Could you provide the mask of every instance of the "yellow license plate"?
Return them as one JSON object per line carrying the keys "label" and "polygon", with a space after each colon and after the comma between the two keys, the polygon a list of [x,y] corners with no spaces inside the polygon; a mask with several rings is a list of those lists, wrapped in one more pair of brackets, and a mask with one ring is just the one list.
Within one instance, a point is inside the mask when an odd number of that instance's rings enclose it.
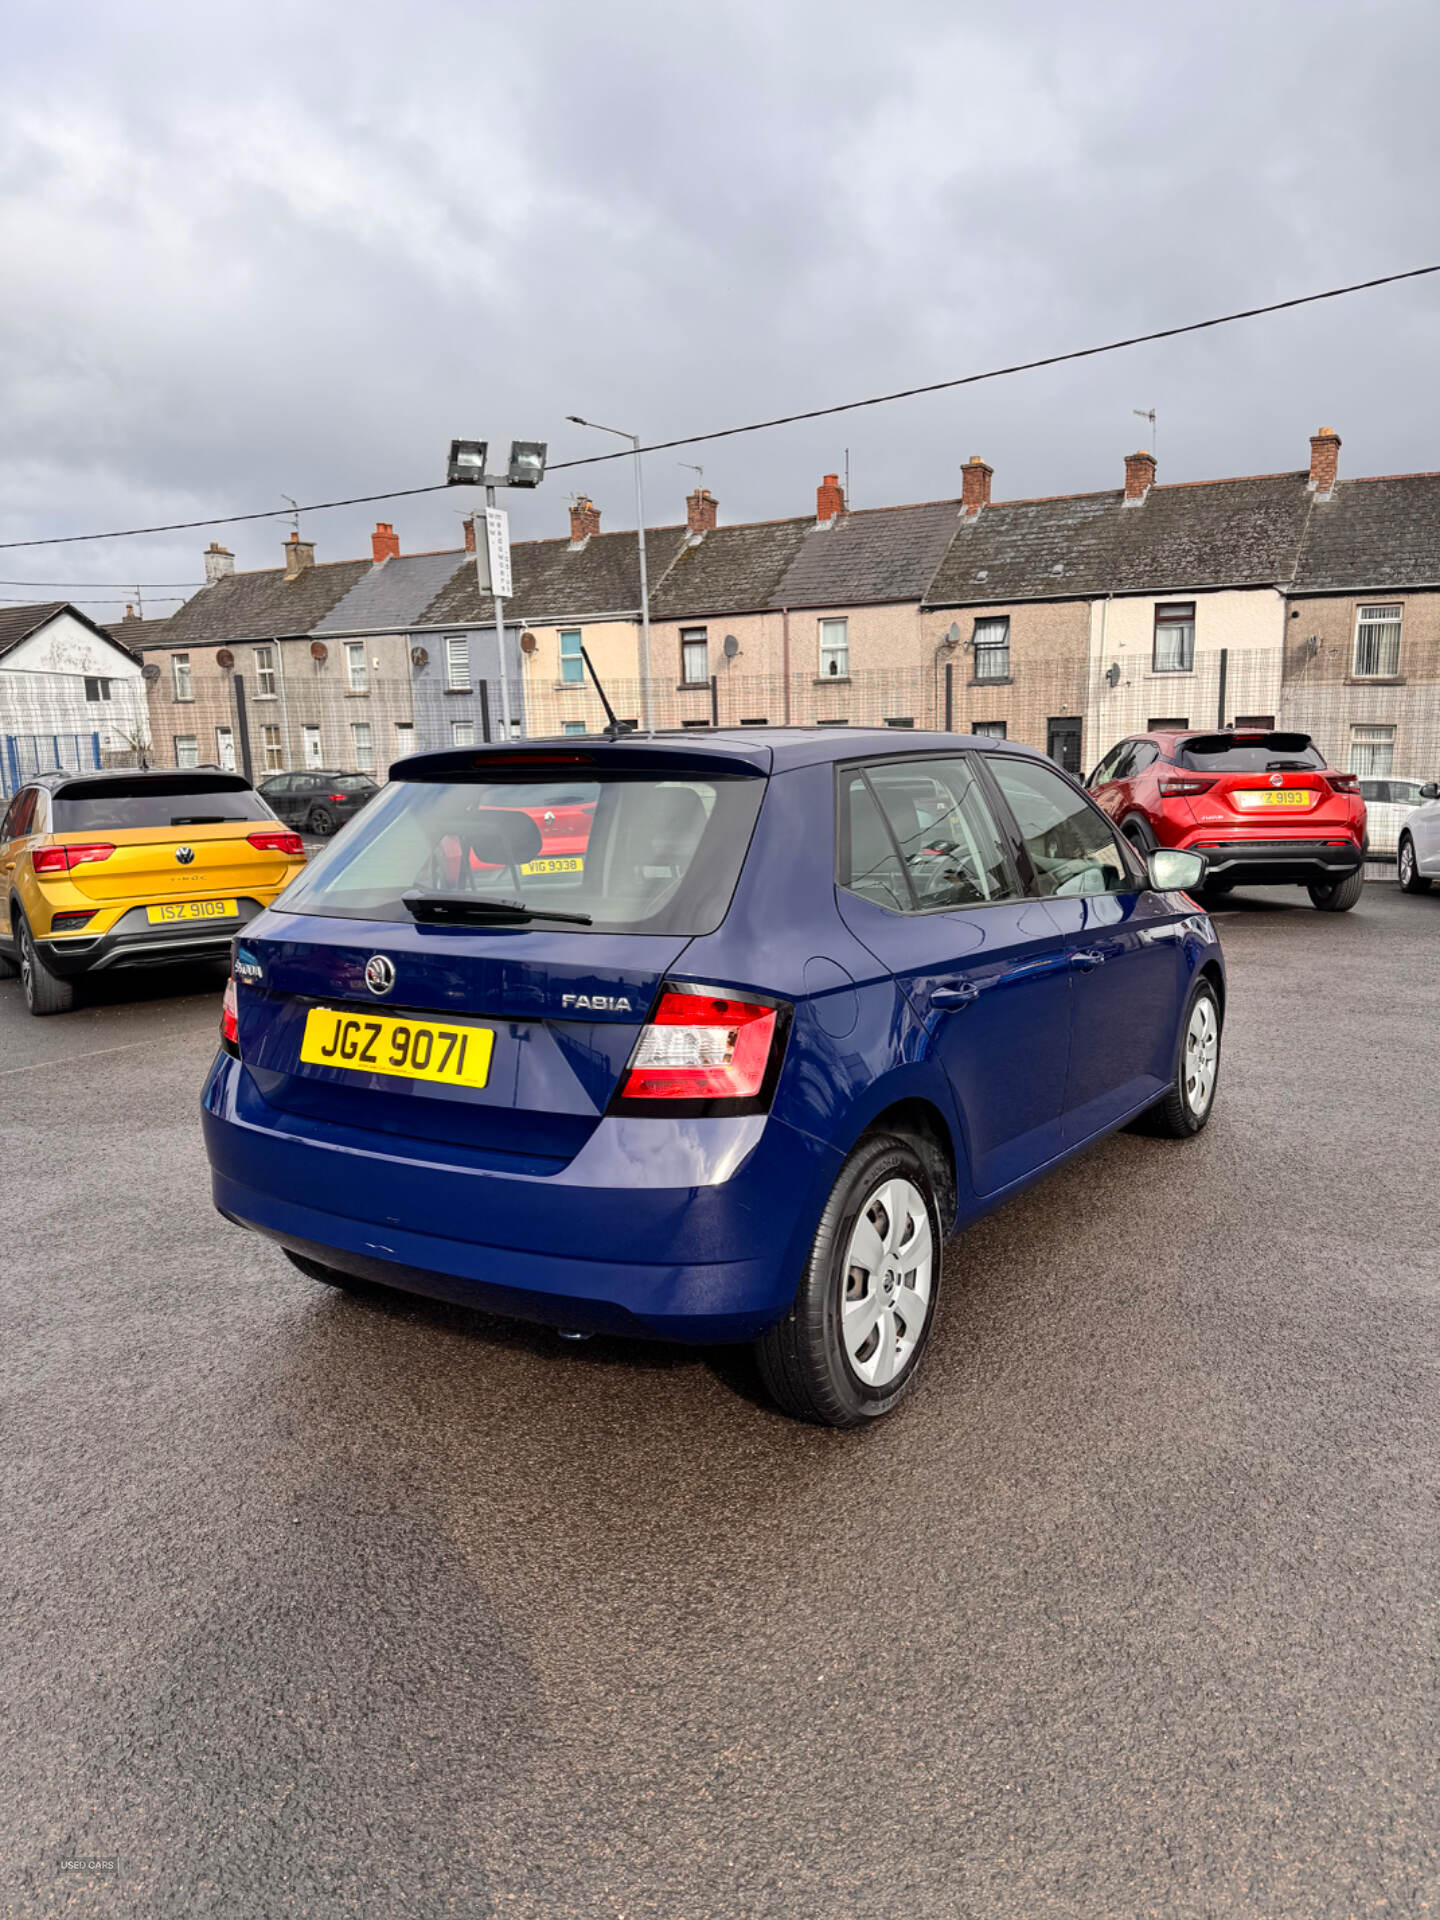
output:
{"label": "yellow license plate", "polygon": [[549,857],[539,859],[523,864],[519,870],[522,875],[533,875],[583,871],[583,857]]}
{"label": "yellow license plate", "polygon": [[355,1072],[478,1088],[486,1086],[494,1039],[493,1030],[478,1026],[315,1008],[307,1016],[300,1052],[301,1062]]}
{"label": "yellow license plate", "polygon": [[231,899],[154,905],[147,907],[147,917],[151,924],[167,924],[176,922],[234,918],[238,912],[237,900]]}
{"label": "yellow license plate", "polygon": [[1314,796],[1307,790],[1273,790],[1269,791],[1242,792],[1236,796],[1242,806],[1248,808],[1308,806]]}

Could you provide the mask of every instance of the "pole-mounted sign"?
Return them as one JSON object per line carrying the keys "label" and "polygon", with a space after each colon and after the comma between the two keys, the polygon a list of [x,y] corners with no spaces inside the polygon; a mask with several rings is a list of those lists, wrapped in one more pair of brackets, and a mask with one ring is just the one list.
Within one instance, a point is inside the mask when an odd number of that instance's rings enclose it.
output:
{"label": "pole-mounted sign", "polygon": [[494,506],[488,506],[485,513],[486,533],[487,586],[494,596],[507,600],[512,597],[511,553],[507,510]]}

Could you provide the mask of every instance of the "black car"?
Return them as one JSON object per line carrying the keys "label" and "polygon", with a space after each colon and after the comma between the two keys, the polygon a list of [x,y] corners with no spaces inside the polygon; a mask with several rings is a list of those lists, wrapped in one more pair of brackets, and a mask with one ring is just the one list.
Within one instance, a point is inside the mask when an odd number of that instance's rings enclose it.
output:
{"label": "black car", "polygon": [[359,812],[379,790],[378,784],[366,774],[310,770],[302,772],[273,775],[259,783],[257,790],[280,819],[311,835],[328,836]]}

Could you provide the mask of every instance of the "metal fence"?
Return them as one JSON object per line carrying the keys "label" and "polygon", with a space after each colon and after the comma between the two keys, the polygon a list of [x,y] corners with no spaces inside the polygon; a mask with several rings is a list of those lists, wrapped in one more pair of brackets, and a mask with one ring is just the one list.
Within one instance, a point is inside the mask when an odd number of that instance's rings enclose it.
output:
{"label": "metal fence", "polygon": [[101,768],[105,763],[102,757],[102,737],[99,731],[87,732],[12,733],[0,735],[0,797],[9,798],[26,781],[41,773],[53,770],[80,771]]}

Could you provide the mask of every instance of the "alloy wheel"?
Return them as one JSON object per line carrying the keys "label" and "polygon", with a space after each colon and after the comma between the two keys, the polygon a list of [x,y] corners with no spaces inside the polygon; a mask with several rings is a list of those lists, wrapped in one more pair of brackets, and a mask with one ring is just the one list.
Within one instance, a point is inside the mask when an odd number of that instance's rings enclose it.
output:
{"label": "alloy wheel", "polygon": [[1198,1118],[1206,1113],[1213,1096],[1218,1068],[1219,1034],[1215,1005],[1208,995],[1203,994],[1195,1002],[1187,1028],[1182,1072],[1186,1101],[1192,1113]]}
{"label": "alloy wheel", "polygon": [[34,954],[28,924],[22,917],[17,928],[21,984],[27,1005],[34,1006]]}
{"label": "alloy wheel", "polygon": [[858,1379],[871,1388],[886,1388],[900,1375],[918,1348],[932,1307],[934,1242],[927,1202],[917,1186],[903,1177],[884,1180],[868,1198],[854,1223],[845,1259],[841,1317],[842,1335],[848,1363]]}
{"label": "alloy wheel", "polygon": [[1415,865],[1413,848],[1409,840],[1401,840],[1398,856],[1398,877],[1402,887],[1408,887],[1414,879]]}

